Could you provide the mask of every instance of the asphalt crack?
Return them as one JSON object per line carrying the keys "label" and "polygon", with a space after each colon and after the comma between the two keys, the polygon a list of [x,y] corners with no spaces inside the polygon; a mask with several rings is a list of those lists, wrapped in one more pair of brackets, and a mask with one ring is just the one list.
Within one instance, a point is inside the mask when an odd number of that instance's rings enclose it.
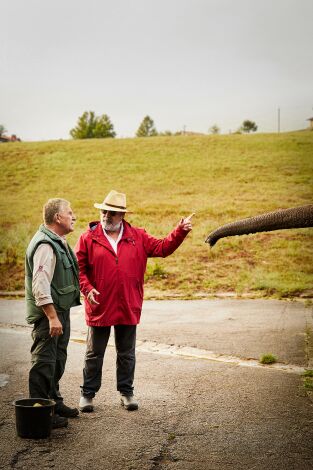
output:
{"label": "asphalt crack", "polygon": [[308,368],[313,368],[313,312],[309,312],[311,313],[307,313],[306,318],[305,340],[305,349],[306,363]]}
{"label": "asphalt crack", "polygon": [[151,459],[153,463],[151,467],[150,468],[151,470],[155,470],[157,469],[161,470],[163,465],[165,465],[169,463],[176,462],[179,460],[177,459],[171,455],[171,451],[170,448],[175,438],[172,439],[168,439],[166,443],[163,444],[158,455],[157,455]]}
{"label": "asphalt crack", "polygon": [[36,443],[32,443],[29,447],[18,450],[12,457],[10,464],[10,468],[14,469],[25,468],[33,468],[34,470],[48,468],[53,468],[55,465],[55,459],[50,447],[45,445],[41,446]]}
{"label": "asphalt crack", "polygon": [[26,325],[12,323],[8,323],[0,322],[0,328],[5,329],[13,329],[20,330],[30,329],[34,326],[32,325]]}
{"label": "asphalt crack", "polygon": [[13,455],[10,464],[11,468],[16,468],[16,466],[18,463],[21,457],[23,457],[31,452],[31,450],[28,446],[28,448],[25,448],[18,451]]}
{"label": "asphalt crack", "polygon": [[[163,444],[160,449],[159,453],[154,457],[150,459],[152,463],[150,470],[161,470],[171,463],[180,461],[181,460],[173,455],[173,449],[178,443],[177,438],[185,435],[187,436],[195,434],[193,433],[179,433],[172,430],[179,429],[180,425],[184,419],[185,415],[185,410],[186,406],[183,406],[181,410],[174,416],[172,417],[173,419],[172,423],[168,423],[167,429],[162,430],[166,436]],[[184,403],[187,404],[192,396],[193,396],[192,391],[194,388],[194,384],[188,391],[187,389],[186,392]],[[180,392],[179,388],[173,382],[173,393],[178,396]],[[196,378],[194,383],[198,381]]]}

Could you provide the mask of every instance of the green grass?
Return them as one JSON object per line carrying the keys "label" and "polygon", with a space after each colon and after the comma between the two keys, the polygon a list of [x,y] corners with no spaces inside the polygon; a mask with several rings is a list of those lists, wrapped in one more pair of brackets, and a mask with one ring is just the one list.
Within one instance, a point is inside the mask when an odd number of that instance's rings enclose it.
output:
{"label": "green grass", "polygon": [[264,354],[260,357],[259,362],[262,364],[272,364],[276,362],[277,362],[277,357],[274,355],[270,353],[266,353],[268,354]]}
{"label": "green grass", "polygon": [[313,370],[311,369],[306,369],[302,375],[302,385],[305,391],[308,392],[313,392]]}
{"label": "green grass", "polygon": [[180,136],[133,139],[106,139],[79,141],[60,141],[33,143],[0,144],[1,219],[0,290],[20,289],[23,285],[23,254],[30,238],[41,222],[42,205],[51,197],[63,197],[70,200],[78,218],[75,232],[68,238],[72,246],[90,221],[98,219],[98,212],[93,206],[93,202],[100,202],[112,188],[127,193],[128,207],[135,212],[126,218],[134,225],[143,227],[156,237],[163,237],[174,227],[181,217],[196,211],[193,231],[177,252],[167,259],[149,260],[146,281],[146,298],[164,298],[179,296],[186,298],[207,297],[217,292],[235,291],[239,295],[285,298],[311,292],[313,279],[312,266],[313,247],[312,229],[280,231],[223,239],[212,249],[203,242],[208,233],[223,223],[277,209],[311,203],[313,191],[313,132],[294,132],[296,133],[216,136]]}
{"label": "green grass", "polygon": [[313,379],[311,377],[307,377],[303,379],[303,386],[305,390],[309,391],[313,391]]}
{"label": "green grass", "polygon": [[313,378],[313,370],[309,369],[305,371],[303,375],[305,377],[309,377]]}
{"label": "green grass", "polygon": [[153,278],[156,279],[161,278],[165,278],[167,277],[167,273],[165,269],[160,265],[158,261],[152,261],[154,262],[150,262],[147,266],[145,277],[145,282]]}

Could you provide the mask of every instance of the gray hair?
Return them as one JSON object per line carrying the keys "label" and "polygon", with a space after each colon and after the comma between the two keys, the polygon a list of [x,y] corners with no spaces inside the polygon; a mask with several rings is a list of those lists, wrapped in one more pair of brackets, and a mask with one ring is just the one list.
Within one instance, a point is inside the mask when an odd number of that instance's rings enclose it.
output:
{"label": "gray hair", "polygon": [[54,223],[55,215],[63,210],[65,207],[70,205],[70,202],[64,199],[60,198],[51,198],[53,199],[49,199],[43,207],[43,218],[44,222],[46,225],[50,225]]}

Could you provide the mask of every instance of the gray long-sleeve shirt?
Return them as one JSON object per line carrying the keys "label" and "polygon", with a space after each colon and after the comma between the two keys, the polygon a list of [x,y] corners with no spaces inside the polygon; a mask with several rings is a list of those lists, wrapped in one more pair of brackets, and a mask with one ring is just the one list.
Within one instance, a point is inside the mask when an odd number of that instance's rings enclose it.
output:
{"label": "gray long-sleeve shirt", "polygon": [[[51,245],[47,243],[44,243],[39,245],[34,254],[33,261],[33,273],[32,292],[34,296],[35,300],[36,306],[40,307],[41,306],[53,303],[53,300],[51,294],[51,283],[54,273],[56,262],[56,258],[55,254]],[[66,240],[60,236],[60,238],[64,244],[66,244]]]}

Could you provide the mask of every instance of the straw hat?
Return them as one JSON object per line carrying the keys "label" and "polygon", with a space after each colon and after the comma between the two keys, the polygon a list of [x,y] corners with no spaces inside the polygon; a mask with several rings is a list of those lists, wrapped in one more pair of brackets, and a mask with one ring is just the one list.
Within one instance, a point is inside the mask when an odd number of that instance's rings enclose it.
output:
{"label": "straw hat", "polygon": [[109,193],[105,198],[102,204],[96,203],[94,203],[94,207],[99,209],[112,211],[123,212],[131,212],[126,209],[126,194],[117,192],[118,191],[113,190],[109,192]]}

